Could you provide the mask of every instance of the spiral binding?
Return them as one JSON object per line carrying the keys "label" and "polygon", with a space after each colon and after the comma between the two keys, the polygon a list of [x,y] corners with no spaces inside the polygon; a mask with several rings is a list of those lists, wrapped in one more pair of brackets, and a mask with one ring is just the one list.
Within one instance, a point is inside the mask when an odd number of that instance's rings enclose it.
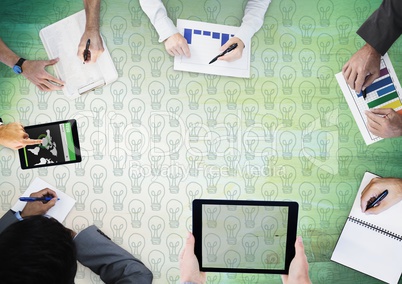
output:
{"label": "spiral binding", "polygon": [[387,230],[375,225],[362,220],[349,215],[348,220],[354,223],[358,224],[375,231],[381,234],[385,235],[398,241],[402,241],[402,236],[394,233],[388,230]]}

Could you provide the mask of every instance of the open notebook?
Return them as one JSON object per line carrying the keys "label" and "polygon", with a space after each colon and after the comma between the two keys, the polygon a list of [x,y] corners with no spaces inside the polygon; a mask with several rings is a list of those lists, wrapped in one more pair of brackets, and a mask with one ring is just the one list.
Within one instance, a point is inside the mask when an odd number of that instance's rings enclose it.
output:
{"label": "open notebook", "polygon": [[402,213],[402,202],[377,215],[367,215],[361,212],[360,205],[360,201],[361,193],[366,186],[376,175],[366,172],[364,176],[355,200],[351,211],[332,255],[331,260],[339,263],[366,274],[388,283],[398,283],[402,270],[402,224],[400,220]]}
{"label": "open notebook", "polygon": [[104,41],[103,40],[104,51],[98,58],[96,63],[87,64],[83,64],[83,58],[77,57],[78,46],[85,29],[86,18],[85,15],[85,10],[83,10],[42,29],[39,34],[48,56],[51,59],[59,57],[59,62],[54,65],[56,76],[65,82],[64,93],[69,98],[74,99],[85,93],[113,82],[118,79],[118,75],[112,59]]}

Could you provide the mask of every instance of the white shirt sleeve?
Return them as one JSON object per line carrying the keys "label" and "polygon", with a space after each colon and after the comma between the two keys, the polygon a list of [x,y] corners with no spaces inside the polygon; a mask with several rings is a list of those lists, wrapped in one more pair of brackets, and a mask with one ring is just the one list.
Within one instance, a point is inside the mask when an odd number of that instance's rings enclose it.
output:
{"label": "white shirt sleeve", "polygon": [[162,42],[174,34],[179,32],[178,30],[170,18],[168,17],[166,8],[165,7],[161,0],[140,0],[139,2],[142,9],[148,17],[156,30],[159,36],[159,42]]}
{"label": "white shirt sleeve", "polygon": [[264,21],[264,17],[269,5],[271,2],[271,0],[249,0],[247,3],[241,25],[238,31],[235,36],[239,38],[244,42],[251,40],[252,36],[260,29]]}

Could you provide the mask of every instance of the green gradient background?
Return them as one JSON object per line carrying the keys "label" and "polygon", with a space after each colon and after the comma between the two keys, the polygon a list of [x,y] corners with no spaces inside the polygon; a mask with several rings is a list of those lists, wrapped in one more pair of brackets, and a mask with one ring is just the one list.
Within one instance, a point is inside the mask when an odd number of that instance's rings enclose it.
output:
{"label": "green gradient background", "polygon": [[[253,193],[242,190],[239,199],[264,199],[264,193],[260,190],[267,181],[278,187],[276,200],[296,200],[300,203],[299,220],[299,232],[303,237],[310,266],[310,275],[313,283],[380,283],[374,279],[330,261],[331,255],[353,201],[363,173],[368,170],[382,176],[400,176],[402,142],[401,138],[384,140],[366,147],[333,74],[339,72],[343,64],[364,42],[354,33],[361,24],[382,1],[327,1],[307,0],[303,1],[273,0],[265,17],[264,27],[254,36],[252,46],[252,79],[229,78],[183,73],[178,96],[169,93],[168,68],[174,64],[161,44],[157,44],[157,35],[139,6],[138,1],[102,1],[101,30],[110,52],[127,58],[122,67],[123,75],[117,80],[127,86],[127,94],[123,99],[124,110],[116,110],[112,87],[106,86],[100,94],[83,96],[84,109],[78,109],[74,101],[68,101],[60,93],[42,94],[30,83],[23,78],[17,76],[6,65],[0,65],[0,114],[5,122],[21,121],[27,124],[33,124],[37,115],[46,113],[52,120],[65,119],[90,112],[90,101],[100,97],[107,101],[109,114],[120,113],[129,118],[131,114],[126,107],[132,99],[141,99],[147,107],[146,115],[150,114],[149,85],[155,81],[161,82],[165,87],[164,104],[171,98],[179,99],[184,105],[183,117],[187,114],[196,113],[206,119],[204,107],[210,105],[209,98],[221,102],[221,112],[218,118],[218,125],[224,123],[225,114],[237,114],[241,120],[245,120],[244,107],[252,107],[250,99],[258,103],[258,111],[255,116],[256,125],[250,128],[242,122],[242,135],[251,129],[260,139],[257,150],[261,151],[268,147],[277,151],[270,162],[271,172],[268,176],[259,176]],[[80,1],[16,1],[2,0],[0,14],[0,35],[4,42],[21,57],[32,59],[44,59],[46,55],[39,38],[38,33],[41,28],[84,8]],[[210,20],[204,7],[216,5],[217,1],[208,0],[194,1],[168,1],[169,12],[180,3],[184,5],[179,18],[206,21]],[[207,283],[280,283],[280,277],[273,275],[237,275],[233,280],[230,275],[209,273]],[[216,19],[219,24],[239,24],[246,1],[226,1],[220,1],[220,10]],[[264,132],[258,124],[266,113],[277,118],[278,126],[275,142],[266,142],[263,138]],[[11,155],[15,161],[8,164],[3,161],[2,168],[10,167],[11,172],[9,176],[3,172],[0,181],[6,187],[5,181],[18,186],[18,157],[5,149],[0,149],[0,156]],[[143,68],[145,75],[140,96],[131,94],[131,82],[128,76],[131,66]],[[187,85],[191,80],[200,83],[203,89],[197,112],[188,108],[189,100]],[[241,87],[236,110],[229,110],[226,106],[225,84],[236,82]],[[139,62],[133,62],[131,56],[130,37],[134,32],[142,35],[145,41]],[[290,95],[283,94],[283,82],[280,75],[284,66],[295,68],[296,75]],[[309,77],[303,77],[302,68],[299,57],[306,49],[310,49],[316,57]],[[123,34],[123,45],[116,44],[112,29],[114,16],[125,18],[127,28]],[[328,62],[321,61],[318,43],[321,34],[327,34],[333,39]],[[303,42],[300,20],[306,16],[313,18],[315,22],[310,45]],[[402,73],[401,40],[388,51],[399,78]],[[75,223],[73,217],[81,216],[92,222],[89,205],[96,195],[90,191],[85,210],[72,212],[65,222],[68,227]],[[313,127],[311,143],[302,140],[303,124],[298,121],[310,115],[316,123]],[[174,267],[178,268],[178,262],[166,258],[160,277],[155,279],[154,283],[179,283],[168,279],[168,270]],[[162,53],[164,61],[160,67],[161,77],[154,77],[148,55],[154,52]],[[314,85],[310,108],[304,104],[299,87],[305,80]],[[264,55],[272,56],[274,50],[278,54],[273,76],[267,76],[264,71]],[[290,62],[284,62],[283,33],[294,37]],[[296,138],[291,159],[285,158],[283,137],[292,133]],[[109,194],[101,196],[108,204],[107,220],[117,214],[130,222],[130,217],[126,209],[122,212],[113,210]],[[148,244],[142,254],[142,261],[150,267],[147,253],[155,249],[167,254],[164,234],[161,246]],[[184,237],[192,213],[186,204],[180,228],[172,231]],[[227,198],[223,190],[225,178],[220,180],[217,193],[208,193],[205,189],[199,197],[208,198]],[[340,42],[340,23],[345,17],[352,23],[346,34],[347,42]],[[89,270],[80,269],[86,272],[76,279],[76,283],[98,283]],[[264,99],[263,92],[272,89],[275,83],[278,89],[270,108]],[[328,14],[329,26],[321,26],[320,7],[329,8]],[[28,106],[31,101],[33,108],[31,117],[23,117],[18,110],[20,106]],[[291,7],[291,26],[284,26],[284,7]],[[278,28],[273,35],[273,42],[266,42],[266,32],[273,26]],[[240,172],[226,180],[242,184],[244,175]],[[103,164],[110,169],[110,161],[95,161],[88,155],[89,165]],[[322,135],[329,141],[328,155],[322,153]],[[285,113],[291,108],[291,126],[283,124]],[[61,103],[68,105],[68,111],[58,113],[53,109]],[[290,191],[284,190],[287,183],[284,178],[293,172]],[[148,191],[143,189],[144,196],[138,196],[149,206]],[[116,180],[129,184],[129,179],[112,177],[107,185]],[[51,184],[53,168],[43,177]],[[211,95],[208,91],[209,84],[216,85],[216,93]],[[41,110],[37,106],[45,98],[48,106]],[[127,232],[142,234],[141,230],[128,227]],[[126,197],[125,208],[131,198],[138,197],[129,193]],[[82,146],[90,153],[91,145],[86,141]],[[80,178],[71,174],[70,186]],[[179,198],[173,194],[166,194],[165,200]],[[261,159],[256,157],[253,164],[261,167]],[[219,158],[215,166],[225,165],[224,160]],[[191,178],[183,181],[184,185],[194,182]],[[125,234],[123,246],[129,250]],[[109,225],[101,229],[110,234]],[[329,183],[329,188],[323,187],[323,180]],[[216,131],[224,136],[222,127]],[[148,230],[144,224],[144,237]],[[209,163],[204,158],[202,165]],[[327,80],[319,79],[328,75]],[[168,221],[161,212],[160,216]],[[187,199],[183,197],[183,205]]]}

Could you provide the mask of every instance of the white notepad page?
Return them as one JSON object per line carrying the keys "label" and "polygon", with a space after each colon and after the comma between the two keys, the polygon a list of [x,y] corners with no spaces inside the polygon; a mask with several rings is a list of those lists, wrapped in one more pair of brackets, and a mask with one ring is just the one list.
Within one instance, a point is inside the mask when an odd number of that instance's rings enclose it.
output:
{"label": "white notepad page", "polygon": [[57,77],[65,82],[64,93],[69,98],[74,99],[81,95],[98,87],[101,87],[118,79],[118,75],[112,59],[105,43],[103,41],[104,51],[98,58],[96,63],[87,64],[83,64],[83,57],[77,57],[78,46],[85,29],[85,25],[86,19],[84,10],[79,12],[57,22],[42,29],[39,34],[46,51],[50,59],[59,57],[59,62],[54,65]]}
{"label": "white notepad page", "polygon": [[[37,177],[29,186],[26,190],[21,196],[25,197],[29,197],[31,193],[37,192],[45,188],[48,188],[56,192],[59,199],[56,203],[46,214],[58,220],[61,224],[63,222],[73,207],[76,201],[74,199],[43,180]],[[22,211],[25,206],[28,202],[17,201],[15,205],[10,209],[16,212],[18,211]]]}
{"label": "white notepad page", "polygon": [[[345,225],[339,239],[331,258],[334,261],[376,278],[388,283],[398,283],[402,270],[402,242],[361,225],[348,220]],[[377,215],[367,215],[361,212],[360,205],[360,201],[361,193],[366,186],[376,175],[366,172],[364,176],[349,216],[353,217],[385,229],[398,235],[402,235],[402,224],[401,220],[402,212],[402,203],[400,202],[387,210]]]}

